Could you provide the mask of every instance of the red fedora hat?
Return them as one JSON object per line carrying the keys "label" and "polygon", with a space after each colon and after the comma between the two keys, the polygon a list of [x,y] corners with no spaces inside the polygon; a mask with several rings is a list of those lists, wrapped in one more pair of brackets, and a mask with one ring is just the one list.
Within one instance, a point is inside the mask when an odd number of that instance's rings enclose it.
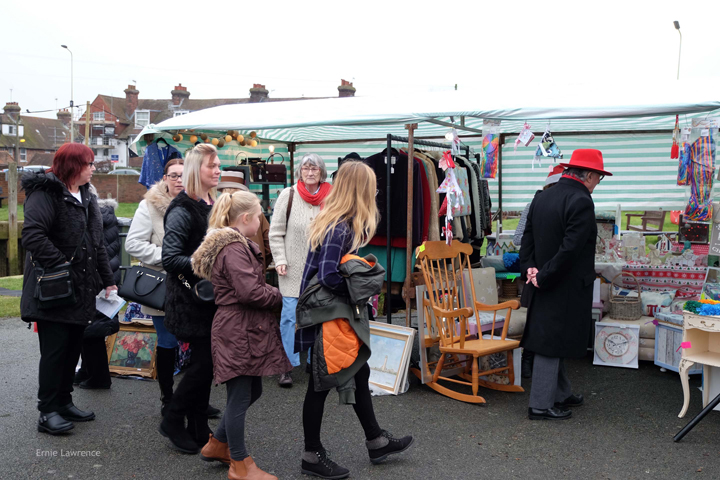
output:
{"label": "red fedora hat", "polygon": [[578,168],[593,171],[608,176],[612,176],[612,173],[604,170],[604,165],[601,151],[594,149],[579,149],[574,150],[569,163],[560,163],[559,165],[569,168]]}

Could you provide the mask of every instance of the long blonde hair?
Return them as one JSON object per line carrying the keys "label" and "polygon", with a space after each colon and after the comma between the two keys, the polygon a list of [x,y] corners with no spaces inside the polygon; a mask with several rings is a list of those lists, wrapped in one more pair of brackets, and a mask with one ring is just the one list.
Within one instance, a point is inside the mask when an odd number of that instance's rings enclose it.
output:
{"label": "long blonde hair", "polygon": [[231,193],[222,193],[213,205],[209,221],[209,228],[218,228],[229,227],[235,224],[238,218],[244,214],[254,214],[260,210],[260,201],[256,195],[246,191],[238,191]]}
{"label": "long blonde hair", "polygon": [[375,172],[363,162],[349,161],[342,164],[336,175],[331,192],[326,199],[322,210],[311,224],[309,230],[309,243],[311,250],[317,250],[327,235],[331,233],[339,223],[344,221],[349,224],[354,235],[351,250],[354,251],[368,243],[375,234],[379,218],[375,197],[377,189]]}
{"label": "long blonde hair", "polygon": [[[203,162],[207,159],[209,161],[217,156],[217,150],[215,146],[211,144],[203,144],[195,145],[186,156],[184,164],[182,181],[186,191],[191,196],[197,197],[202,190],[202,186],[200,174],[200,170]],[[212,188],[209,192],[211,198],[215,199],[217,192],[216,188]]]}

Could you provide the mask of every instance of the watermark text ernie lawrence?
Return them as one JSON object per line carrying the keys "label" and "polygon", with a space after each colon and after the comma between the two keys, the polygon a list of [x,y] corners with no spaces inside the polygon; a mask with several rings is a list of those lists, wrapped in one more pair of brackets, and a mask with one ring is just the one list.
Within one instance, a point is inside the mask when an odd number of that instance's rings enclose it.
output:
{"label": "watermark text ernie lawrence", "polygon": [[99,457],[102,453],[98,450],[66,450],[62,449],[58,450],[48,450],[36,449],[36,456],[41,457],[48,457],[52,458],[59,457]]}

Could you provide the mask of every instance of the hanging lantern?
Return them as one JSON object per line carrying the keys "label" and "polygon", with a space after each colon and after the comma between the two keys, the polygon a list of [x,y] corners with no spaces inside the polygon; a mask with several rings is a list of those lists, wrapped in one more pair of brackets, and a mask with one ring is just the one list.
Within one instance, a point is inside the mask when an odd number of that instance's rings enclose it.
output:
{"label": "hanging lantern", "polygon": [[194,145],[197,141],[197,136],[195,135],[191,135],[189,138],[190,143]]}
{"label": "hanging lantern", "polygon": [[221,148],[225,146],[225,142],[223,140],[219,140],[217,146],[219,148]]}
{"label": "hanging lantern", "polygon": [[258,144],[259,143],[255,140],[251,140],[250,144],[252,147],[256,147]]}
{"label": "hanging lantern", "polygon": [[207,137],[203,140],[204,142],[205,143],[210,143],[210,139]]}
{"label": "hanging lantern", "polygon": [[182,134],[177,134],[177,137],[180,139],[177,141],[182,141],[184,137],[183,136]]}
{"label": "hanging lantern", "polygon": [[211,143],[216,146],[218,145],[219,141],[219,139],[217,138],[212,138]]}
{"label": "hanging lantern", "polygon": [[250,133],[250,137],[253,139],[256,138],[257,134],[255,131],[253,131]]}
{"label": "hanging lantern", "polygon": [[236,140],[240,143],[244,145],[244,136],[240,134],[238,134]]}
{"label": "hanging lantern", "polygon": [[225,136],[225,142],[229,143],[230,142],[232,141],[232,136],[228,134],[228,135]]}
{"label": "hanging lantern", "polygon": [[180,141],[180,135],[176,134],[177,135],[173,135],[172,140],[177,143],[178,142]]}
{"label": "hanging lantern", "polygon": [[208,137],[207,134],[203,133],[200,136],[200,137],[203,141],[207,141]]}

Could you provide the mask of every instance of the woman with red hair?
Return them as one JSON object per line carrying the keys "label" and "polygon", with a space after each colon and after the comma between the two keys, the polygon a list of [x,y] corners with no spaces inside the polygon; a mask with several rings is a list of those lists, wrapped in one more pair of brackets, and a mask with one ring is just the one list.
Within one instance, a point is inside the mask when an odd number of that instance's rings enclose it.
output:
{"label": "woman with red hair", "polygon": [[[84,330],[94,320],[96,295],[104,288],[106,297],[113,290],[117,290],[103,240],[102,216],[95,197],[89,193],[89,183],[94,171],[94,155],[91,149],[81,144],[69,143],[63,145],[54,155],[52,167],[48,172],[28,173],[23,176],[21,184],[26,196],[24,209],[25,219],[22,234],[22,244],[26,251],[23,292],[21,302],[21,319],[27,322],[36,322],[41,352],[39,371],[38,409],[40,413],[38,431],[55,435],[73,429],[74,423],[94,420],[94,412],[85,412],[74,406],[71,396],[76,365],[80,355]],[[44,271],[61,265],[70,262],[70,276],[74,292],[74,302],[49,308],[39,300],[37,292],[37,279]]]}

